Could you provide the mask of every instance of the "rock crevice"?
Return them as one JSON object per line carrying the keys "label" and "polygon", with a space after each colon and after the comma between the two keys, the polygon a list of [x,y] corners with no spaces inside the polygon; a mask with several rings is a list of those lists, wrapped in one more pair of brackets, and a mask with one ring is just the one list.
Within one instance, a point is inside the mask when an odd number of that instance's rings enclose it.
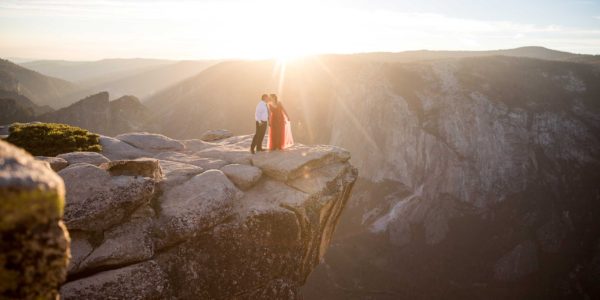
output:
{"label": "rock crevice", "polygon": [[[58,173],[65,179],[67,194],[65,222],[73,234],[73,260],[70,264],[68,282],[60,289],[63,299],[96,299],[119,298],[152,299],[161,298],[184,299],[251,299],[296,298],[300,287],[323,257],[357,176],[357,170],[348,163],[351,154],[337,147],[297,145],[287,151],[250,155],[248,151],[251,136],[232,137],[204,142],[177,141],[156,134],[130,133],[116,137],[115,145],[121,140],[128,143],[128,147],[107,147],[102,155],[118,159],[95,166],[88,163],[71,164]],[[139,285],[139,280],[146,277],[148,284]],[[196,151],[199,142],[206,151]],[[169,141],[166,146],[160,141]]]}

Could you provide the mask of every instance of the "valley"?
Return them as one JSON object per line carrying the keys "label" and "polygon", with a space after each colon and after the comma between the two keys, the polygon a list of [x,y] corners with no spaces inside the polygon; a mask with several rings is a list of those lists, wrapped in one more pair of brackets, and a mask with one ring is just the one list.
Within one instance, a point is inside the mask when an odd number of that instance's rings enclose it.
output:
{"label": "valley", "polygon": [[[253,110],[261,93],[277,93],[289,112],[295,139],[304,144],[332,144],[349,150],[359,177],[323,261],[308,278],[301,291],[306,299],[347,299],[518,298],[522,299],[597,298],[600,294],[600,224],[598,220],[600,187],[600,69],[597,56],[573,54],[535,47],[483,52],[454,51],[383,53],[314,56],[286,62],[273,60],[235,60],[187,65],[161,62],[139,73],[85,86],[77,100],[68,100],[74,83],[44,76],[45,92],[30,92],[41,83],[27,81],[7,71],[1,85],[11,94],[0,98],[16,99],[5,106],[33,109],[24,121],[64,122],[110,136],[133,131],[151,131],[182,140],[199,138],[206,130],[225,128],[238,135],[254,132]],[[67,73],[52,72],[80,83],[90,79]],[[54,103],[40,96],[53,88],[56,92]],[[41,110],[44,105],[52,106],[53,112]],[[44,75],[27,73],[33,79]],[[7,118],[4,123],[20,121]]]}

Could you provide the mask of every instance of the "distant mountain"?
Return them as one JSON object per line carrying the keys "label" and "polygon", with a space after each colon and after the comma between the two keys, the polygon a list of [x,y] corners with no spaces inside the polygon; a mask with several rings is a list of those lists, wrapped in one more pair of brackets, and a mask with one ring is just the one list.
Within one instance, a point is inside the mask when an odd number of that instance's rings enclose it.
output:
{"label": "distant mountain", "polygon": [[0,97],[0,124],[10,124],[16,122],[28,122],[33,120],[35,116],[34,112],[31,108],[20,105],[17,101],[11,98],[4,98]]}
{"label": "distant mountain", "polygon": [[142,99],[146,98],[161,90],[199,73],[217,61],[179,61],[148,59],[108,59],[98,61],[86,62],[60,61],[35,61],[22,64],[22,66],[35,70],[41,73],[74,81],[78,83],[79,88],[61,99],[60,106],[54,107],[63,107],[73,103],[87,96],[104,90],[117,97],[125,95],[135,95]]}
{"label": "distant mountain", "polygon": [[416,61],[435,60],[453,58],[458,58],[503,55],[503,56],[524,57],[548,60],[576,62],[597,64],[600,63],[600,55],[590,55],[569,53],[536,46],[530,46],[520,48],[501,50],[479,51],[437,51],[425,50],[398,52],[397,53],[387,52],[379,52],[358,54],[354,55],[355,57],[386,62],[405,62]]}
{"label": "distant mountain", "polygon": [[[227,128],[237,134],[252,133],[254,129],[254,109],[262,93],[278,93],[290,115],[295,139],[300,142],[339,145],[351,151],[353,164],[358,167],[360,179],[347,206],[324,262],[309,278],[303,292],[306,299],[503,299],[598,298],[600,249],[600,207],[598,203],[600,172],[600,67],[594,64],[541,59],[509,56],[505,54],[414,60],[409,62],[385,61],[363,55],[342,55],[314,57],[285,65],[285,71],[274,61],[233,61],[220,63],[187,80],[153,96],[146,102],[165,134],[180,138],[197,138],[206,129]],[[542,54],[526,49],[513,52],[513,56]],[[573,55],[559,60],[573,60]]]}
{"label": "distant mountain", "polygon": [[169,64],[157,66],[147,70],[139,71],[134,74],[125,77],[111,78],[111,80],[92,83],[70,97],[79,99],[86,95],[101,91],[107,91],[115,97],[126,95],[135,95],[141,99],[144,99],[166,88],[192,76],[198,74],[208,67],[217,62],[215,61],[182,61]]}
{"label": "distant mountain", "polygon": [[87,85],[110,80],[117,78],[122,78],[158,67],[176,63],[176,61],[156,59],[106,59],[97,61],[73,61],[47,60],[33,61],[20,64],[26,68],[51,76],[60,78],[83,85]]}
{"label": "distant mountain", "polygon": [[26,122],[33,121],[38,116],[53,111],[53,109],[47,106],[39,106],[25,96],[12,91],[0,90],[0,125],[10,124],[16,122]]}
{"label": "distant mountain", "polygon": [[6,59],[14,63],[19,64],[29,62],[37,60],[35,59],[27,58],[17,57],[7,57]]}
{"label": "distant mountain", "polygon": [[[10,99],[14,100],[14,103],[24,108],[26,108],[32,112],[33,116],[37,116],[43,114],[53,111],[52,107],[46,106],[40,106],[35,103],[25,96],[12,91],[0,90],[0,98],[5,99]],[[6,124],[6,122],[0,121],[0,124]]]}
{"label": "distant mountain", "polygon": [[[208,68],[199,74],[163,91],[149,98],[145,103],[157,117],[157,121],[165,134],[178,138],[198,138],[207,128],[226,128],[240,134],[247,133],[253,130],[254,122],[252,118],[248,119],[248,112],[252,112],[262,93],[277,93],[279,75],[272,71],[277,70],[276,61],[227,61]],[[309,101],[323,101],[322,105],[331,102],[332,88],[327,88],[332,82],[326,71],[318,66],[318,61],[310,59],[299,63],[293,67],[287,69],[284,88],[283,98],[293,112],[296,108],[300,111],[302,103],[298,97],[314,97]],[[309,119],[303,124],[314,125],[318,127],[317,122],[308,122],[308,120],[320,120],[321,114],[311,109],[302,115]],[[293,121],[301,121],[298,117]]]}
{"label": "distant mountain", "polygon": [[43,75],[37,72],[25,68],[6,60],[0,59],[0,90],[11,92],[27,97],[37,105],[42,106],[60,107],[62,101],[66,95],[72,93],[77,90],[77,86],[69,82],[64,80]]}
{"label": "distant mountain", "polygon": [[109,93],[102,92],[97,94],[89,96],[67,107],[37,117],[36,120],[46,122],[62,123],[76,126],[84,128],[94,132],[109,135],[115,135],[126,132],[139,131],[147,130],[153,128],[150,122],[150,115],[147,109],[136,97],[130,96],[125,96],[109,102]]}

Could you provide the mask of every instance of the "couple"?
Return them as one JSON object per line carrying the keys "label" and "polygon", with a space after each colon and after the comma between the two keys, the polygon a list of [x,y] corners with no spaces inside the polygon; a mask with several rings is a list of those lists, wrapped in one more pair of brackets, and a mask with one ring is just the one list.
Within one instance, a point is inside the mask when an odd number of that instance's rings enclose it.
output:
{"label": "couple", "polygon": [[293,140],[289,118],[281,102],[279,102],[275,94],[267,95],[268,94],[263,94],[256,108],[255,116],[256,124],[256,132],[253,138],[250,151],[253,155],[257,151],[264,151],[262,148],[263,141],[267,126],[269,127],[268,142],[268,150],[282,150],[293,145]]}

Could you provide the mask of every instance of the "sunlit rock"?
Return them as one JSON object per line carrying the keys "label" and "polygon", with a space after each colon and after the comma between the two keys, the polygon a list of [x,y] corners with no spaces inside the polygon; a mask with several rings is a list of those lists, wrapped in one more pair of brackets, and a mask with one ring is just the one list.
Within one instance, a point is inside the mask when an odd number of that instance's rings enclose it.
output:
{"label": "sunlit rock", "polygon": [[99,167],[109,172],[111,176],[125,175],[128,176],[137,176],[148,177],[156,180],[160,180],[163,176],[161,168],[158,159],[144,158],[140,158],[133,160],[121,160],[113,161],[101,164]]}
{"label": "sunlit rock", "polygon": [[150,156],[146,152],[131,145],[118,139],[110,137],[104,136],[100,136],[99,141],[102,147],[102,154],[108,158],[112,160],[131,159],[141,157]]}
{"label": "sunlit rock", "polygon": [[[74,234],[73,261],[69,268],[70,281],[61,288],[63,299],[105,299],[109,298],[160,299],[299,298],[299,288],[323,257],[357,176],[357,171],[347,161],[350,155],[338,148],[299,146],[306,150],[319,152],[293,165],[303,168],[303,175],[288,183],[261,175],[265,171],[259,167],[216,160],[222,170],[199,167],[210,159],[174,151],[158,152],[159,160],[144,158],[108,162],[98,167],[88,164],[71,165],[59,173],[65,179],[67,190],[67,207],[66,222]],[[247,137],[240,139],[232,137],[210,147],[227,152],[247,141]],[[283,159],[296,160],[303,155],[295,151],[274,154]],[[266,164],[270,169],[287,168],[285,164]]]}
{"label": "sunlit rock", "polygon": [[203,133],[200,139],[203,141],[210,142],[220,140],[234,136],[233,135],[229,130],[223,129],[219,129],[217,130],[209,130]]}
{"label": "sunlit rock", "polygon": [[35,159],[38,160],[43,161],[48,163],[53,171],[57,172],[67,167],[70,164],[65,159],[57,157],[36,156]]}
{"label": "sunlit rock", "polygon": [[350,159],[350,153],[343,149],[333,146],[327,146],[323,145],[310,147],[302,145],[296,145],[291,148],[284,151],[278,151],[262,152],[255,154],[252,158],[253,165],[262,169],[264,173],[279,180],[285,181],[305,175],[313,169],[327,164],[339,162],[344,162]]}
{"label": "sunlit rock", "polygon": [[136,133],[128,133],[117,135],[115,138],[122,141],[127,143],[137,148],[148,151],[179,151],[184,150],[185,147],[184,144],[176,140],[170,138],[163,135],[144,132],[140,132]]}
{"label": "sunlit rock", "polygon": [[261,178],[262,172],[259,168],[251,166],[236,164],[231,164],[223,167],[221,170],[227,177],[241,189],[245,190],[251,187]]}
{"label": "sunlit rock", "polygon": [[80,163],[85,163],[95,165],[97,166],[103,163],[111,161],[103,155],[99,153],[93,152],[69,152],[71,153],[66,153],[58,155],[57,158],[63,159],[67,161],[69,165]]}
{"label": "sunlit rock", "polygon": [[192,165],[200,167],[206,170],[211,169],[219,169],[230,163],[223,160],[215,158],[209,158],[177,152],[169,151],[171,152],[161,152],[155,156],[157,159],[170,161],[183,163]]}
{"label": "sunlit rock", "polygon": [[121,222],[124,217],[140,205],[149,202],[154,192],[155,181],[146,177],[118,176],[112,177],[108,172],[98,167],[88,164],[76,164],[60,171],[59,175],[63,178],[67,191],[65,213],[65,220],[68,228],[73,229],[91,231],[102,231]]}

